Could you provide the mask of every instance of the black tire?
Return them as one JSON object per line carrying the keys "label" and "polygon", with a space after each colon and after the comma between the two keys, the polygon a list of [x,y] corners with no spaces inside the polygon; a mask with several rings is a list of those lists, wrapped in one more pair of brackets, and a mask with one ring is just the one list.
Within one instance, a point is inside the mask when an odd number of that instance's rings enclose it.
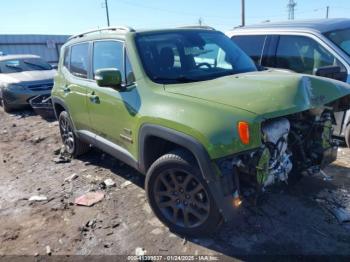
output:
{"label": "black tire", "polygon": [[147,173],[145,182],[146,192],[150,206],[155,214],[170,230],[179,234],[192,236],[209,234],[215,231],[219,226],[222,219],[214,200],[197,164],[192,155],[183,150],[175,150],[161,157],[152,164]]}
{"label": "black tire", "polygon": [[6,113],[10,113],[13,111],[13,107],[12,109],[11,107],[8,103],[4,97],[2,100],[2,104],[3,108]]}
{"label": "black tire", "polygon": [[90,149],[90,145],[80,140],[76,135],[74,131],[73,125],[68,113],[66,111],[62,111],[59,116],[59,126],[61,137],[67,153],[71,156],[73,157],[77,157],[89,151]]}
{"label": "black tire", "polygon": [[350,124],[348,124],[345,130],[345,139],[347,147],[350,148]]}

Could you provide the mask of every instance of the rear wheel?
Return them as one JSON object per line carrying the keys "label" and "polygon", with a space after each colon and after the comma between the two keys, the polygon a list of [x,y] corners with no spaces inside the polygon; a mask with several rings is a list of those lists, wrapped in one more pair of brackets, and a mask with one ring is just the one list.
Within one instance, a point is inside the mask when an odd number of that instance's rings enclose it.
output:
{"label": "rear wheel", "polygon": [[185,151],[181,150],[176,150],[159,158],[158,160],[154,162],[147,173],[146,182],[146,190],[150,205],[157,217],[173,231],[185,235],[193,235],[208,234],[216,230],[220,223],[221,216],[216,206],[207,184],[203,178],[200,169],[191,155]]}
{"label": "rear wheel", "polygon": [[61,137],[67,153],[71,155],[72,157],[76,157],[83,154],[90,150],[90,145],[82,141],[75,135],[72,123],[70,119],[69,114],[65,111],[64,111],[60,113],[59,118],[59,125]]}

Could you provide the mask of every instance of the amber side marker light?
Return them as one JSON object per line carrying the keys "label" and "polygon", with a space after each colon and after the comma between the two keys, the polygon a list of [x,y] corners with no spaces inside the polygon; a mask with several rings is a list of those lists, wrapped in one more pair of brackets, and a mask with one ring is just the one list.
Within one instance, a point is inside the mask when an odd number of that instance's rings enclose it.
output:
{"label": "amber side marker light", "polygon": [[242,201],[237,191],[234,193],[234,196],[232,202],[233,207],[238,208],[240,205],[241,207]]}
{"label": "amber side marker light", "polygon": [[240,139],[243,144],[249,144],[250,140],[249,128],[249,124],[248,123],[244,121],[240,121],[239,123],[238,121],[238,132]]}

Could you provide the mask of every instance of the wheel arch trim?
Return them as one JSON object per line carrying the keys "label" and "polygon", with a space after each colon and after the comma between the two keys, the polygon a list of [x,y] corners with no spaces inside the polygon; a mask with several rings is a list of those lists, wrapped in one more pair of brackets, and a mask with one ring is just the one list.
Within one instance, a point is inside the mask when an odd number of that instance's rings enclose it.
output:
{"label": "wheel arch trim", "polygon": [[147,139],[152,136],[160,138],[178,145],[190,151],[196,159],[204,177],[207,180],[214,180],[215,178],[214,172],[211,165],[211,160],[208,153],[204,147],[199,141],[192,137],[184,133],[165,127],[157,125],[151,124],[145,124],[141,126],[139,133],[139,162],[140,170],[145,173],[147,172],[146,167],[145,158],[145,154],[147,154],[147,150],[153,150],[145,148],[145,143]]}
{"label": "wheel arch trim", "polygon": [[66,110],[69,115],[69,112],[68,107],[67,107],[62,99],[55,97],[51,97],[53,108],[53,109],[57,120],[58,119],[59,115],[57,115],[57,113],[56,109],[55,104],[57,104],[63,107]]}

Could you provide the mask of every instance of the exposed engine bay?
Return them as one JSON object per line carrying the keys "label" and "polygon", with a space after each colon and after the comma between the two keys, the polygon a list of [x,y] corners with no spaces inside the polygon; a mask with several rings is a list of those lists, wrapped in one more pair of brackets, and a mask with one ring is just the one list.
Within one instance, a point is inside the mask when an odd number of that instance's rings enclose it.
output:
{"label": "exposed engine bay", "polygon": [[326,108],[322,108],[311,110],[280,118],[268,120],[263,123],[261,128],[263,144],[259,150],[241,156],[239,161],[236,162],[236,170],[241,174],[246,174],[263,190],[268,186],[278,182],[287,182],[289,177],[295,175],[299,175],[302,173],[313,174],[321,172],[322,168],[328,164],[336,160],[337,152],[337,144],[332,135],[333,131],[332,126],[335,122],[333,112]]}

